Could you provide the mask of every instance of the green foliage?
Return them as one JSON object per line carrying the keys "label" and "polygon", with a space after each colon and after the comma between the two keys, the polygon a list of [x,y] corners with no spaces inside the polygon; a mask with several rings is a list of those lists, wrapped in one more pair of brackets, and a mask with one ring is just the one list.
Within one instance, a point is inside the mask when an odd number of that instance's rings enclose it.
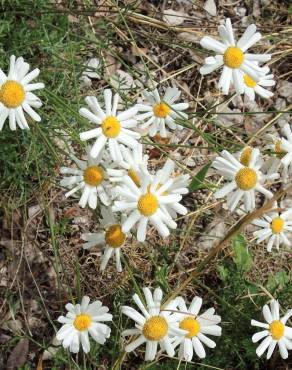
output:
{"label": "green foliage", "polygon": [[205,180],[206,175],[211,164],[211,162],[210,162],[201,169],[193,178],[189,187],[190,192],[197,190],[202,189],[206,187],[204,183],[204,178]]}
{"label": "green foliage", "polygon": [[157,268],[155,272],[155,278],[157,282],[162,289],[167,292],[168,290],[168,267],[167,265],[163,265],[163,266]]}
{"label": "green foliage", "polygon": [[291,278],[287,273],[287,272],[283,270],[278,272],[275,275],[271,274],[269,276],[267,284],[267,288],[269,291],[273,291],[277,288],[283,289],[284,288],[286,284],[288,284]]}
{"label": "green foliage", "polygon": [[284,303],[284,307],[290,307],[292,303],[292,299],[291,274],[284,270],[270,275],[263,285],[256,282],[250,282],[244,277],[252,266],[252,258],[250,254],[247,250],[247,241],[242,235],[238,235],[232,240],[232,245],[234,252],[234,257],[225,259],[217,268],[222,283],[217,286],[221,296],[217,296],[219,307],[219,313],[224,320],[222,336],[219,341],[217,350],[208,357],[208,363],[223,368],[233,368],[234,364],[237,364],[236,369],[263,369],[266,361],[265,358],[258,359],[255,352],[257,345],[252,343],[251,337],[258,330],[250,325],[250,321],[252,318],[263,322],[261,307],[268,302],[270,298],[263,294],[263,289],[270,292],[275,298]]}
{"label": "green foliage", "polygon": [[239,271],[249,271],[252,266],[252,258],[247,248],[247,242],[244,236],[240,234],[238,234],[233,238],[232,245],[234,251],[234,255],[233,259]]}

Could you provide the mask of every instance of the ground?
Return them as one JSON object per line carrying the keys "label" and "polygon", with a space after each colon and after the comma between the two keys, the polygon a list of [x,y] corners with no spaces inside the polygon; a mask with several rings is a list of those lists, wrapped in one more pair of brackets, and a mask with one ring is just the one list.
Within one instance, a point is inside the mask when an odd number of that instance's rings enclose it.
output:
{"label": "ground", "polygon": [[[258,0],[254,1],[220,1],[206,10],[205,1],[183,0],[170,1],[106,0],[62,1],[50,2],[43,0],[31,1],[7,0],[1,2],[1,68],[7,72],[10,55],[23,56],[31,65],[42,70],[39,79],[47,85],[39,95],[44,104],[40,111],[42,123],[30,122],[30,131],[10,132],[7,123],[0,135],[1,198],[0,281],[0,369],[43,369],[289,369],[292,365],[291,359],[284,362],[276,352],[270,361],[257,358],[251,337],[255,330],[249,325],[252,317],[262,322],[261,307],[272,297],[278,298],[284,309],[292,306],[291,269],[291,251],[286,248],[268,254],[263,244],[257,245],[252,234],[255,229],[238,214],[229,212],[211,195],[219,178],[207,166],[223,148],[236,152],[249,142],[265,151],[265,134],[289,121],[292,101],[291,74],[291,7],[288,1]],[[124,272],[117,273],[112,262],[102,275],[99,270],[101,252],[98,248],[88,251],[82,249],[81,233],[97,230],[100,212],[80,208],[75,198],[64,199],[65,190],[60,186],[60,165],[70,165],[69,150],[81,156],[86,145],[79,140],[79,133],[88,128],[88,123],[77,114],[87,95],[100,95],[104,88],[110,86],[118,91],[129,106],[153,80],[157,81],[160,87],[174,85],[183,91],[182,99],[190,102],[190,119],[182,123],[186,128],[167,139],[144,137],[152,170],[160,169],[168,156],[177,161],[183,171],[194,177],[189,193],[182,201],[189,211],[188,215],[179,218],[178,227],[166,240],[161,239],[155,231],[151,230],[145,243],[139,243],[133,236],[124,254]],[[132,305],[131,296],[143,286],[161,287],[167,299],[175,292],[189,300],[196,294],[204,298],[204,307],[214,306],[223,319],[223,333],[214,350],[208,350],[206,359],[187,365],[177,359],[169,359],[162,353],[154,363],[144,363],[142,347],[130,354],[125,354],[121,331],[131,325],[120,313],[121,304]],[[218,23],[229,16],[239,34],[253,21],[264,36],[255,52],[270,52],[274,56],[269,65],[277,80],[274,98],[267,100],[258,98],[254,104],[237,97],[220,95],[216,87],[217,73],[202,78],[198,70],[207,54],[199,45],[200,38],[207,34],[216,35]],[[93,344],[90,354],[71,355],[55,344],[55,334],[60,325],[55,319],[64,312],[65,304],[73,299],[79,300],[85,294],[108,305],[114,316],[111,339],[103,347]],[[99,58],[98,77],[86,83],[80,79],[86,63],[91,58]],[[290,207],[292,198],[287,195],[284,202]],[[257,206],[260,210],[264,200],[259,197]],[[275,185],[275,191],[280,190],[280,182]]]}

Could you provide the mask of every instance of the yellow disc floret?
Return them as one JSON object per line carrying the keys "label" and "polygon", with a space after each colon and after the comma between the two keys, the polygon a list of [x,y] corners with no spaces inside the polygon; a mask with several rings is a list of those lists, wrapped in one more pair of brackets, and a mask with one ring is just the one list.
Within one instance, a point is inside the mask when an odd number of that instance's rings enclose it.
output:
{"label": "yellow disc floret", "polygon": [[279,340],[283,337],[285,328],[284,324],[280,321],[278,320],[274,320],[269,326],[269,331],[271,335],[274,340]]}
{"label": "yellow disc floret", "polygon": [[153,107],[153,109],[154,115],[159,118],[163,118],[167,117],[170,111],[170,107],[165,103],[161,102],[157,104]]}
{"label": "yellow disc floret", "polygon": [[74,320],[73,324],[75,328],[79,331],[83,331],[89,328],[92,322],[92,319],[90,315],[86,314],[78,314]]}
{"label": "yellow disc floret", "polygon": [[244,82],[247,87],[253,88],[258,84],[248,75],[246,74],[243,76]]}
{"label": "yellow disc floret", "polygon": [[244,148],[241,153],[240,158],[239,160],[241,164],[247,167],[249,166],[250,161],[252,152],[252,148],[249,146],[248,146]]}
{"label": "yellow disc floret", "polygon": [[112,225],[106,230],[105,239],[106,243],[110,246],[114,248],[118,248],[122,246],[124,244],[126,237],[125,233],[123,233],[120,225],[118,224],[114,224],[116,225]]}
{"label": "yellow disc floret", "polygon": [[276,140],[274,144],[274,150],[277,154],[281,154],[283,153],[281,145],[281,143],[282,145],[281,140]]}
{"label": "yellow disc floret", "polygon": [[185,318],[180,322],[179,327],[184,330],[188,332],[185,336],[188,338],[191,338],[195,336],[199,333],[200,329],[200,325],[196,319],[190,316]]}
{"label": "yellow disc floret", "polygon": [[272,221],[270,227],[272,231],[273,234],[278,234],[282,232],[284,228],[285,223],[283,219],[280,217],[275,217]]}
{"label": "yellow disc floret", "polygon": [[141,185],[140,179],[139,178],[136,172],[136,171],[131,168],[128,171],[127,175],[128,173],[128,175],[136,185],[138,187],[142,186]]}
{"label": "yellow disc floret", "polygon": [[228,47],[225,52],[223,56],[223,58],[224,64],[230,68],[239,68],[243,62],[244,58],[244,55],[241,49],[237,47]]}
{"label": "yellow disc floret", "polygon": [[104,173],[103,169],[99,166],[90,166],[86,168],[83,173],[83,177],[86,184],[93,186],[97,186],[101,184],[101,183],[104,179]]}
{"label": "yellow disc floret", "polygon": [[0,101],[8,108],[15,108],[21,105],[23,102],[25,98],[25,91],[23,87],[19,82],[11,80],[7,80],[1,87],[0,92]]}
{"label": "yellow disc floret", "polygon": [[157,211],[158,207],[158,201],[157,197],[153,194],[149,192],[146,193],[139,198],[137,207],[140,212],[142,215],[147,217],[152,215]]}
{"label": "yellow disc floret", "polygon": [[282,149],[282,143],[280,139],[279,140],[275,140],[274,145],[274,150],[276,154],[279,158],[281,158],[287,153],[286,151]]}
{"label": "yellow disc floret", "polygon": [[110,138],[114,138],[118,136],[121,130],[121,125],[119,121],[116,117],[110,116],[106,118],[105,118],[102,123],[101,125],[103,133],[106,137]]}
{"label": "yellow disc floret", "polygon": [[152,341],[158,341],[160,340],[167,334],[168,330],[168,325],[166,321],[163,317],[159,316],[151,316],[145,323],[142,330],[144,336],[147,340]]}
{"label": "yellow disc floret", "polygon": [[255,170],[251,168],[245,167],[239,170],[236,174],[235,179],[237,185],[239,189],[246,191],[248,191],[252,189],[256,186],[257,182],[257,174]]}

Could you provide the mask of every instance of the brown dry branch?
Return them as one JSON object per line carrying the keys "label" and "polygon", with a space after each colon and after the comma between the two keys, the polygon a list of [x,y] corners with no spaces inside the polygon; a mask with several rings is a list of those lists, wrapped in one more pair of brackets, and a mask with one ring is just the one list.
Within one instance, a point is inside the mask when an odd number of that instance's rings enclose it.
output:
{"label": "brown dry branch", "polygon": [[285,189],[282,189],[275,193],[273,197],[260,208],[250,213],[245,216],[234,225],[227,234],[221,241],[218,245],[213,248],[206,257],[188,277],[177,287],[164,303],[162,306],[162,308],[171,300],[175,298],[181,291],[183,291],[194,278],[201,274],[204,268],[211,260],[217,256],[219,252],[225,248],[227,243],[231,240],[233,236],[240,232],[249,224],[255,219],[261,217],[266,213],[273,208],[274,202],[279,200],[281,198],[286,194],[292,192],[292,184]]}

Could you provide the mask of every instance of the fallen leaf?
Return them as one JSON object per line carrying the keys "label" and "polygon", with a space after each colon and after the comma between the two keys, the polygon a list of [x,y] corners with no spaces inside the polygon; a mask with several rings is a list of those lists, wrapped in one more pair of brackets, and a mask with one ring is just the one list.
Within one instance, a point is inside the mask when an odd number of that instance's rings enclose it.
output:
{"label": "fallen leaf", "polygon": [[189,42],[198,43],[200,41],[201,37],[202,36],[198,35],[188,32],[182,32],[178,34],[178,38],[184,41]]}
{"label": "fallen leaf", "polygon": [[63,214],[65,216],[63,217],[69,218],[77,216],[79,212],[79,211],[80,210],[75,207],[71,207],[71,208],[66,209]]}
{"label": "fallen leaf", "polygon": [[29,347],[29,343],[28,339],[21,339],[14,348],[9,356],[7,363],[7,370],[11,370],[16,369],[24,365],[25,364],[28,353]]}
{"label": "fallen leaf", "polygon": [[277,90],[280,96],[281,96],[287,99],[289,101],[287,102],[292,102],[292,82],[291,82],[284,80],[280,80],[278,84],[278,86]]}
{"label": "fallen leaf", "polygon": [[20,335],[21,333],[22,328],[22,324],[20,320],[16,319],[12,319],[5,322],[4,323],[2,327],[4,330],[8,330],[15,334],[16,335]]}
{"label": "fallen leaf", "polygon": [[43,368],[43,363],[42,365],[43,361],[41,357],[40,357],[38,362],[37,369],[35,370],[42,370]]}
{"label": "fallen leaf", "polygon": [[28,214],[30,219],[34,217],[32,216],[34,216],[41,210],[40,205],[37,204],[37,205],[30,206],[28,210]]}
{"label": "fallen leaf", "polygon": [[172,26],[177,26],[183,23],[185,19],[186,15],[185,13],[180,11],[176,11],[172,9],[166,9],[164,12],[163,19],[165,22]]}
{"label": "fallen leaf", "polygon": [[115,74],[117,70],[120,66],[120,64],[112,55],[108,54],[106,54],[105,59],[105,77],[108,78],[114,74]]}
{"label": "fallen leaf", "polygon": [[170,142],[170,138],[168,137],[162,138],[164,137],[162,137],[158,134],[157,134],[153,137],[153,141],[156,143],[161,144],[168,144]]}
{"label": "fallen leaf", "polygon": [[110,77],[110,82],[113,87],[118,90],[128,90],[134,87],[135,87],[135,82],[134,84],[133,78],[130,74],[122,70],[118,69],[115,74]]}
{"label": "fallen leaf", "polygon": [[212,249],[225,235],[226,231],[226,226],[225,222],[221,219],[217,218],[210,223],[204,231],[205,235],[201,236],[198,241],[197,246],[199,249],[208,250]]}
{"label": "fallen leaf", "polygon": [[141,54],[143,57],[146,53],[147,55],[148,49],[146,48],[140,48],[135,45],[132,45],[131,47],[131,51],[134,56],[141,57]]}
{"label": "fallen leaf", "polygon": [[260,17],[261,13],[261,6],[259,0],[254,0],[253,3],[253,15],[255,18]]}
{"label": "fallen leaf", "polygon": [[216,5],[214,0],[207,0],[204,5],[203,9],[211,15],[214,16],[216,16],[217,10]]}
{"label": "fallen leaf", "polygon": [[56,354],[59,349],[59,347],[61,343],[55,336],[52,342],[52,345],[46,349],[43,353],[42,357],[42,361],[49,360]]}

